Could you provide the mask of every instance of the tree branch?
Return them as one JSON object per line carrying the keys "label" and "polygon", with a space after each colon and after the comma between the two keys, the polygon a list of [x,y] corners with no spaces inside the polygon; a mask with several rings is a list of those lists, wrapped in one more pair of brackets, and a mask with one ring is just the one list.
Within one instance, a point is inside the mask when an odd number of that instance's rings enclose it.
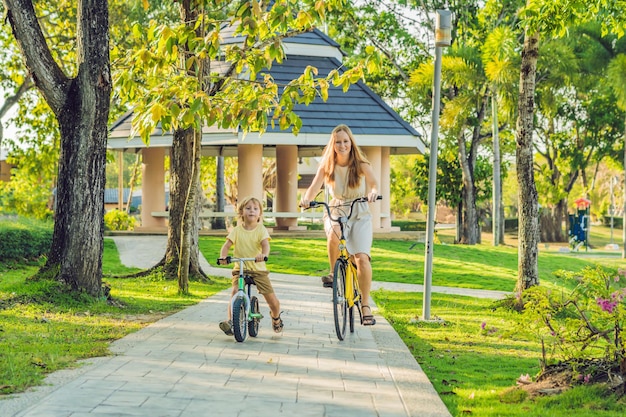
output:
{"label": "tree branch", "polygon": [[66,97],[66,92],[71,81],[65,75],[52,56],[40,26],[31,0],[3,0],[8,19],[11,25],[13,34],[21,50],[25,60],[25,64],[28,69],[33,80],[44,96],[51,109],[58,115],[61,111]]}

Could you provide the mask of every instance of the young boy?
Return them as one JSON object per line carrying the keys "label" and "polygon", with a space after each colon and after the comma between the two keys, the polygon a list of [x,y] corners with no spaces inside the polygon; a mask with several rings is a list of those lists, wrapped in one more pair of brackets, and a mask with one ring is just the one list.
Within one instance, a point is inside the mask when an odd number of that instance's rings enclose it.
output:
{"label": "young boy", "polygon": [[[230,249],[234,245],[233,255],[238,258],[256,258],[256,262],[247,261],[244,266],[247,273],[254,278],[258,292],[263,295],[269,307],[274,332],[279,333],[283,331],[283,322],[281,318],[280,303],[273,289],[264,260],[270,253],[269,234],[262,222],[262,206],[260,201],[253,197],[247,197],[239,204],[238,211],[239,220],[237,224],[228,235],[220,253],[220,260],[227,257]],[[226,335],[233,335],[232,328],[232,316],[231,307],[229,303],[227,320],[220,322],[220,328]],[[235,263],[232,273],[232,297],[236,294],[238,290],[239,263]],[[225,261],[220,261],[219,264],[225,264]]]}

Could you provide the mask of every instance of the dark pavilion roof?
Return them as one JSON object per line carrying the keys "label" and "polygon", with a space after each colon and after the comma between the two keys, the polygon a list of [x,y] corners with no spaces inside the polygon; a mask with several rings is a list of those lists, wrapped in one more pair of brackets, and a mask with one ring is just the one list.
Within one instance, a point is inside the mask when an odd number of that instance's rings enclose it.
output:
{"label": "dark pavilion roof", "polygon": [[[309,105],[299,104],[295,105],[295,111],[301,118],[303,123],[300,133],[318,133],[329,134],[336,125],[344,123],[349,125],[355,135],[367,134],[372,135],[408,135],[419,136],[419,134],[364,83],[359,81],[356,85],[352,85],[345,93],[341,87],[330,87],[328,98],[325,102],[319,97]],[[284,60],[282,64],[273,66],[270,72],[277,84],[285,84],[299,76],[308,65],[312,65],[318,68],[320,78],[326,76],[331,71],[342,66],[335,58],[302,56],[294,56]]]}
{"label": "dark pavilion roof", "polygon": [[[207,155],[236,155],[236,144],[264,144],[264,153],[271,154],[277,144],[299,144],[299,156],[318,156],[328,141],[330,132],[339,124],[348,124],[355,135],[360,146],[389,146],[392,154],[423,153],[425,147],[418,132],[405,121],[375,93],[360,80],[345,92],[341,87],[330,87],[328,98],[325,102],[319,97],[308,105],[299,104],[295,106],[295,111],[302,120],[302,126],[297,136],[292,133],[291,128],[282,131],[277,127],[268,126],[267,131],[261,135],[255,132],[249,132],[244,138],[241,133],[212,127],[204,129],[203,142],[203,153]],[[318,68],[318,76],[323,77],[335,69],[342,71],[341,59],[344,55],[338,44],[316,28],[315,30],[282,40],[287,55],[282,63],[273,65],[269,72],[277,84],[285,84],[301,75],[308,65]],[[130,139],[132,114],[130,111],[114,123],[110,130],[109,148],[126,150],[146,147],[138,137]],[[157,128],[151,137],[151,146],[170,146],[172,135]],[[222,33],[224,44],[240,43],[242,39],[232,35],[234,30],[226,28]],[[269,71],[262,71],[260,77]]]}

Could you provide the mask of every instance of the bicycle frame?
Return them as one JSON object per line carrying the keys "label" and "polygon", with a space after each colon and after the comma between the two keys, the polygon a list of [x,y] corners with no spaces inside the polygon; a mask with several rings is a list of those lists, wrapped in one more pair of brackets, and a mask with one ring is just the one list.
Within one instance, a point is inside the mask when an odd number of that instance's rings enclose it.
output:
{"label": "bicycle frame", "polygon": [[350,308],[360,301],[360,290],[357,275],[357,269],[346,247],[346,241],[344,233],[344,223],[340,223],[339,253],[340,253],[339,257],[346,265],[345,297],[348,304],[348,308]]}
{"label": "bicycle frame", "polygon": [[[235,262],[239,262],[238,290],[231,299],[230,305],[231,309],[233,326],[233,331],[235,338],[238,342],[243,342],[246,338],[248,331],[251,337],[256,337],[258,333],[259,321],[264,317],[259,311],[258,298],[251,295],[251,288],[255,281],[249,276],[245,274],[244,265],[246,261],[256,261],[256,258],[237,258],[229,256],[225,258],[218,258],[218,265],[222,259],[228,264]],[[263,259],[267,262],[267,256]]]}

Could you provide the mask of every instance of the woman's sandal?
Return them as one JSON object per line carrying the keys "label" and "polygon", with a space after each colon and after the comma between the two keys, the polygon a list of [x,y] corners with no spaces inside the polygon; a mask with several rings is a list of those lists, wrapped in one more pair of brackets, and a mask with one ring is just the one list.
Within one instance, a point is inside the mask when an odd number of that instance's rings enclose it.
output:
{"label": "woman's sandal", "polygon": [[323,287],[328,288],[332,288],[333,284],[333,276],[334,275],[328,274],[320,278],[322,281]]}
{"label": "woman's sandal", "polygon": [[[376,324],[376,320],[372,314],[367,315],[363,314],[362,319],[362,324],[365,326],[371,326]],[[364,305],[361,307],[362,313],[364,308],[368,308],[371,314],[371,309],[368,305]]]}
{"label": "woman's sandal", "polygon": [[282,312],[280,312],[278,317],[275,318],[270,316],[272,320],[272,326],[275,333],[279,333],[282,332],[283,328],[283,322],[281,316]]}

